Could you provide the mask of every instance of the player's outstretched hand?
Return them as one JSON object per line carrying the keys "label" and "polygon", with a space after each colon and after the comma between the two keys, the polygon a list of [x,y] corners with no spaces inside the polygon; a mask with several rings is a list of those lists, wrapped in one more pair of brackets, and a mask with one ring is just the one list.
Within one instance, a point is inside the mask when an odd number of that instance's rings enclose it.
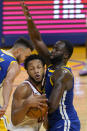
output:
{"label": "player's outstretched hand", "polygon": [[25,2],[21,2],[21,4],[24,14],[27,20],[28,19],[29,19],[30,16],[28,8],[26,4],[23,3]]}
{"label": "player's outstretched hand", "polygon": [[2,107],[0,107],[0,118],[4,115],[6,111],[6,107],[4,106]]}

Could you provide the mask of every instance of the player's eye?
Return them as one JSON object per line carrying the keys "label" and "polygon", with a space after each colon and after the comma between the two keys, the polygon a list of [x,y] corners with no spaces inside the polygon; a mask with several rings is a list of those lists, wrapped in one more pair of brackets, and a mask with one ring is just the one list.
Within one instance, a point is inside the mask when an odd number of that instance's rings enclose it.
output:
{"label": "player's eye", "polygon": [[38,68],[42,68],[43,67],[39,65]]}
{"label": "player's eye", "polygon": [[30,68],[30,70],[33,70],[33,68]]}

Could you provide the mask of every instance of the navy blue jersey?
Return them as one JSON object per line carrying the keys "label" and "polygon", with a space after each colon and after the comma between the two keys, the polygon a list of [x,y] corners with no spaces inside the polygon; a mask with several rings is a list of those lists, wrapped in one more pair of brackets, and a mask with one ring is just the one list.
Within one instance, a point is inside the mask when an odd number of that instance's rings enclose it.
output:
{"label": "navy blue jersey", "polygon": [[0,84],[1,84],[6,76],[8,69],[8,68],[10,65],[11,64],[14,62],[16,62],[16,59],[11,55],[5,51],[1,49],[0,52]]}
{"label": "navy blue jersey", "polygon": [[[64,131],[70,131],[67,129],[70,128],[71,122],[73,120],[75,120],[79,122],[79,120],[77,114],[73,105],[73,97],[74,81],[74,77],[73,79],[73,83],[72,87],[69,91],[65,90],[61,99],[59,105],[58,109],[54,112],[52,114],[48,115],[48,120],[51,128],[52,127],[57,123],[58,125],[58,122],[62,121],[63,124],[64,122]],[[46,74],[46,82],[45,89],[47,98],[49,99],[49,97],[53,88],[56,88],[52,86],[54,85],[53,84],[51,78],[52,75],[55,70],[52,69],[52,66],[48,67]],[[60,68],[64,68],[63,69],[68,71],[72,74],[71,68],[64,66],[66,67],[62,67]],[[65,130],[66,126],[68,128]]]}

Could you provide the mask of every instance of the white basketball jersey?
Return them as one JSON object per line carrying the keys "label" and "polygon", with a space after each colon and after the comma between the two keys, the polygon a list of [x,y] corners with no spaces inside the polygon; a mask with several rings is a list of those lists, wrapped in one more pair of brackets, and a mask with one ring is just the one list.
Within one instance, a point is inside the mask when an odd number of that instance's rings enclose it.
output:
{"label": "white basketball jersey", "polygon": [[[25,116],[24,120],[19,124],[17,126],[14,126],[11,121],[11,123],[8,125],[8,129],[12,131],[27,131],[26,126],[28,128],[29,131],[37,131],[35,129],[37,129],[41,125],[41,123],[38,123],[38,119],[30,118],[29,117]],[[26,83],[29,84],[30,86],[28,86],[32,88],[33,91],[33,94],[42,95],[39,93],[39,91],[37,91],[37,89],[29,81],[24,81],[23,83]],[[30,130],[32,128],[33,130]],[[24,129],[22,130],[22,129]],[[24,130],[25,129],[25,130]]]}
{"label": "white basketball jersey", "polygon": [[26,83],[29,84],[32,89],[34,94],[41,95],[39,91],[37,91],[37,90],[29,81],[25,81],[22,83]]}

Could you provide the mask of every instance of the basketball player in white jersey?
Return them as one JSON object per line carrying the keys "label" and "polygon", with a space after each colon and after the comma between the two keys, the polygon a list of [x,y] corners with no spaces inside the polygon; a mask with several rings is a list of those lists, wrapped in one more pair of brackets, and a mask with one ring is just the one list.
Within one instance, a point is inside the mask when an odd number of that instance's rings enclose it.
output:
{"label": "basketball player in white jersey", "polygon": [[[23,82],[23,83],[19,85],[14,93],[13,98],[12,105],[11,120],[12,122],[9,129],[11,131],[39,131],[39,130],[41,123],[37,121],[39,120],[37,119],[32,119],[30,118],[26,115],[29,109],[29,108],[33,107],[37,107],[41,109],[48,105],[45,104],[45,103],[47,100],[45,96],[40,94],[44,93],[44,89],[42,85],[44,76],[44,64],[45,64],[41,57],[38,55],[32,55],[26,58],[24,65],[25,69],[26,69],[29,76],[29,78]],[[36,97],[34,100],[34,96]],[[33,93],[32,91],[33,89]]]}

